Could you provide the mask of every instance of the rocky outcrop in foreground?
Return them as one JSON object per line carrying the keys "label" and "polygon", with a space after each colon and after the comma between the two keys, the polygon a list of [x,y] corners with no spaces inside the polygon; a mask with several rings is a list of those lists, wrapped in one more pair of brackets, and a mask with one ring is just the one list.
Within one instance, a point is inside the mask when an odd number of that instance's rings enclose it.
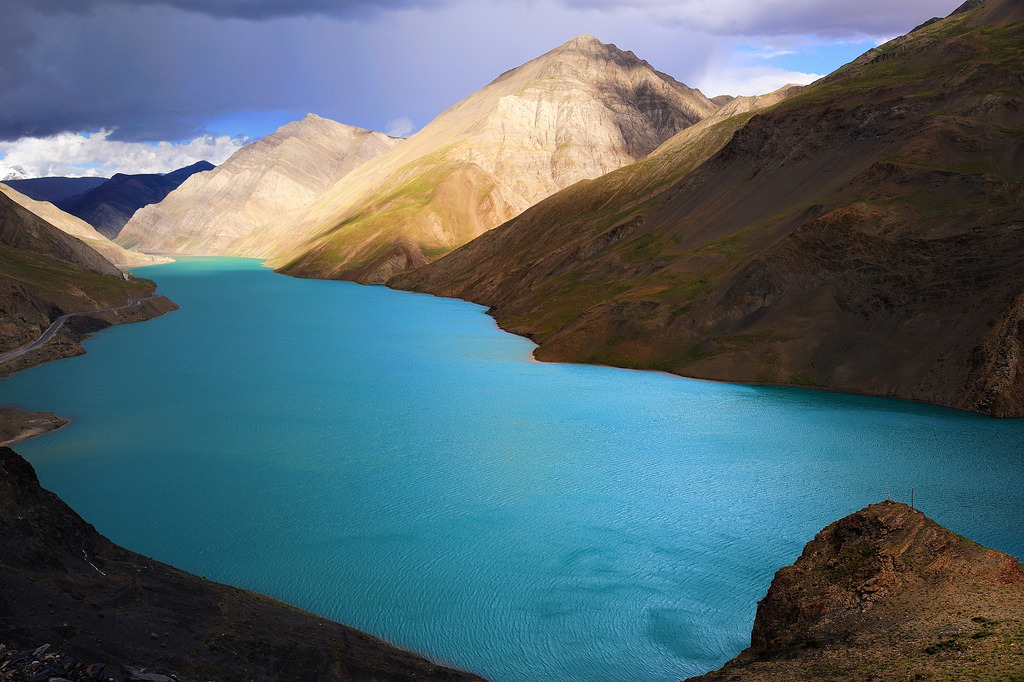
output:
{"label": "rocky outcrop in foreground", "polygon": [[441,666],[361,632],[302,611],[261,595],[205,580],[112,544],[53,494],[41,488],[31,465],[9,448],[0,448],[0,642],[24,651],[47,643],[78,662],[106,664],[98,679],[131,679],[130,669],[148,669],[184,680],[228,680],[265,681],[290,680],[481,680],[476,676]]}
{"label": "rocky outcrop in foreground", "polygon": [[889,501],[867,507],[828,526],[809,543],[796,563],[778,571],[765,598],[759,603],[751,637],[751,647],[720,669],[695,680],[786,680],[807,679],[882,680],[943,679],[1018,679],[1024,671],[1024,568],[1018,560],[953,533],[905,504]]}

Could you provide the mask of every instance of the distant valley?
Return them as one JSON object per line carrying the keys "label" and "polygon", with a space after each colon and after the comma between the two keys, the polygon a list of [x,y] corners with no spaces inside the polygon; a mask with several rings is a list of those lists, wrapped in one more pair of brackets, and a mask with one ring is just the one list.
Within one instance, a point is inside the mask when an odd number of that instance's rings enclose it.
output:
{"label": "distant valley", "polygon": [[301,120],[285,125],[274,133],[241,149],[214,171],[192,178],[162,202],[139,211],[124,229],[120,242],[145,251],[266,257],[282,244],[297,238],[286,217],[292,211],[299,210],[362,165],[397,145],[401,141],[383,134],[345,125],[311,114]]}
{"label": "distant valley", "polygon": [[107,238],[114,239],[138,209],[161,201],[172,191],[193,175],[214,169],[213,163],[202,161],[166,174],[139,174],[131,175],[118,173],[105,182],[80,194],[54,201],[57,207],[87,222]]}

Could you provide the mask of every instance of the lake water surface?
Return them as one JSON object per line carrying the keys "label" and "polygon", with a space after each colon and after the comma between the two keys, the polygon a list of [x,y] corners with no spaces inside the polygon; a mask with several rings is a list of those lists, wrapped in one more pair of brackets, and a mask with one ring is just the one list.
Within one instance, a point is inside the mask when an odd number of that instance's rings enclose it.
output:
{"label": "lake water surface", "polygon": [[792,562],[820,527],[888,495],[907,501],[913,485],[918,508],[959,533],[1019,557],[1024,551],[1024,420],[1002,421],[923,405],[795,389],[774,389],[691,381],[663,374],[532,362],[530,341],[501,332],[478,305],[351,284],[286,278],[244,259],[193,259],[139,270],[183,309],[151,322],[110,328],[86,342],[87,355],[40,366],[0,382],[0,401],[70,416],[72,427],[17,447],[37,468],[41,481],[113,541],[197,574],[263,592],[501,682],[668,682],[716,668],[747,645],[755,609],[777,568]]}

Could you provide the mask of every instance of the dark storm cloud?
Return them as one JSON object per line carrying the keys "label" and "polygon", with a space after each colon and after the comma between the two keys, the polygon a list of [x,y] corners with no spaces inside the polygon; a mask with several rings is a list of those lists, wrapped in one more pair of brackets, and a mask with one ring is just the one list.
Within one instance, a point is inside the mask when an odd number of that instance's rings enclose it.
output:
{"label": "dark storm cloud", "polygon": [[[441,0],[134,0],[0,0],[0,121],[0,139],[9,140],[24,136],[42,136],[63,132],[116,127],[115,138],[143,140],[183,139],[203,133],[203,120],[240,108],[293,108],[299,87],[309,84],[309,73],[286,74],[298,65],[288,62],[304,47],[286,34],[296,26],[287,24],[317,17],[352,22],[370,20],[386,9],[437,7]],[[277,47],[281,53],[279,61],[266,54]],[[222,19],[246,19],[229,26]]]}
{"label": "dark storm cloud", "polygon": [[418,127],[496,75],[542,53],[579,33],[593,33],[637,52],[684,81],[699,76],[711,60],[728,65],[724,36],[847,35],[892,36],[932,16],[951,12],[958,0],[697,0],[1,0],[0,4],[0,141],[70,131],[116,130],[110,138],[133,141],[188,139],[206,132],[205,124],[240,111],[310,111],[355,125],[378,128],[407,117]]}
{"label": "dark storm cloud", "polygon": [[129,0],[4,0],[17,4],[32,5],[35,9],[49,13],[67,12],[81,14],[103,5],[118,4],[139,6],[148,5],[163,6],[206,15],[217,18],[233,18],[255,20],[264,20],[284,17],[305,16],[318,14],[343,16],[366,15],[383,10],[442,5],[443,0]]}

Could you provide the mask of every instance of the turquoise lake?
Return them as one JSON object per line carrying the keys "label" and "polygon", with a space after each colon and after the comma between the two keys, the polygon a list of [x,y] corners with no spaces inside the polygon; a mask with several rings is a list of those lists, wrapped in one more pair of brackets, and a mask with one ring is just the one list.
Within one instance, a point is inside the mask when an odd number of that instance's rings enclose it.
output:
{"label": "turquoise lake", "polygon": [[534,362],[530,341],[501,332],[479,305],[346,283],[290,279],[244,259],[192,259],[138,270],[183,308],[154,321],[111,328],[86,341],[87,355],[44,365],[0,381],[0,401],[72,417],[72,426],[15,448],[35,465],[42,481],[114,542],[214,580],[255,589],[500,682],[669,682],[716,668],[747,646],[756,606],[777,569],[792,562],[823,525],[889,495],[908,502],[912,485],[918,507],[951,529],[1016,556],[1024,555],[1024,420],[1004,421],[917,404],[812,391],[699,382],[657,373]]}

